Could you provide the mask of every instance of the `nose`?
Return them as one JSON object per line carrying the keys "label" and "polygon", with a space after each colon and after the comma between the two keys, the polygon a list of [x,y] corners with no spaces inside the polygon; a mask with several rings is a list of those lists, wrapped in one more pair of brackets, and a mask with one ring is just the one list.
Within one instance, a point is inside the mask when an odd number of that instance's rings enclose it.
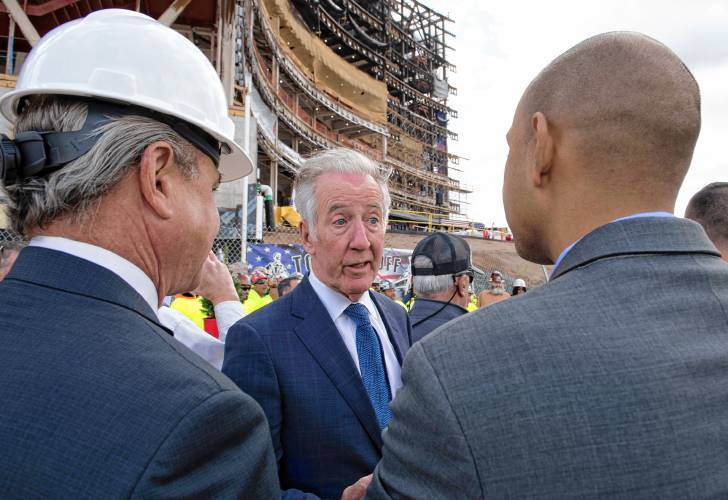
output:
{"label": "nose", "polygon": [[353,233],[352,238],[350,242],[350,248],[361,251],[368,249],[371,245],[366,233],[365,223],[361,219],[354,224],[352,229]]}

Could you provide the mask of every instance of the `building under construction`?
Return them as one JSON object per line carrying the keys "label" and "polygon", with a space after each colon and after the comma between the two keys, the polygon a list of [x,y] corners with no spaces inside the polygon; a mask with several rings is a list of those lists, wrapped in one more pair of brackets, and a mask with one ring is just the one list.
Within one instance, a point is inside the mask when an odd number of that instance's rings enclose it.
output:
{"label": "building under construction", "polygon": [[392,223],[402,225],[426,220],[437,225],[464,225],[466,189],[450,175],[458,166],[458,157],[449,151],[449,142],[458,138],[448,127],[448,120],[458,114],[446,104],[456,90],[447,80],[454,67],[448,60],[451,20],[415,0],[173,0],[25,0],[2,0],[0,19],[0,62],[5,74],[0,84],[10,89],[26,55],[39,37],[61,24],[103,8],[124,8],[137,10],[155,18],[185,35],[205,53],[218,71],[229,99],[231,117],[236,123],[236,139],[248,150],[257,168],[252,177],[224,187],[218,198],[221,209],[240,214],[245,186],[262,187],[275,206],[290,204],[293,177],[302,160],[320,149],[341,146],[355,149],[391,168]]}

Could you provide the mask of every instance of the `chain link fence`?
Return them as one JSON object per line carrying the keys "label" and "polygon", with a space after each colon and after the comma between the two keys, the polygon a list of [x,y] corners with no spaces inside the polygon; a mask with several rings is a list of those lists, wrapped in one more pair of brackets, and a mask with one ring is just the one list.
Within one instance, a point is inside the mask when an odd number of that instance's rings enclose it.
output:
{"label": "chain link fence", "polygon": [[[548,271],[541,266],[523,260],[516,253],[512,242],[493,241],[476,238],[466,238],[473,251],[473,264],[484,273],[476,273],[473,284],[475,294],[489,288],[490,275],[494,271],[502,272],[506,289],[511,292],[514,280],[521,278],[526,281],[529,289],[545,283]],[[248,264],[242,256],[241,234],[239,226],[222,226],[219,234],[213,245],[213,249],[222,260],[231,267],[240,262]],[[299,232],[297,228],[278,224],[275,228],[264,228],[261,234],[262,238],[249,240],[248,245],[264,244],[269,245],[291,245],[300,244]],[[411,252],[417,243],[429,233],[398,232],[388,231],[385,235],[384,244],[385,248],[396,249]]]}
{"label": "chain link fence", "polygon": [[11,242],[22,242],[23,238],[18,235],[14,232],[8,229],[4,229],[0,228],[0,245]]}

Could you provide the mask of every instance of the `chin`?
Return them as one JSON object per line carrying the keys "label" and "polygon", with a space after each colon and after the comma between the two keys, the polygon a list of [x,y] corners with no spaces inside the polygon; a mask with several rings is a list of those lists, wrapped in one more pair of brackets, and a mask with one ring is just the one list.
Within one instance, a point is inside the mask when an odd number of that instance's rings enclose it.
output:
{"label": "chin", "polygon": [[343,287],[347,295],[360,295],[364,293],[368,290],[371,285],[371,280],[364,278],[360,278],[362,279],[351,280],[345,283]]}
{"label": "chin", "polygon": [[551,265],[553,263],[546,253],[540,249],[535,245],[528,245],[528,242],[517,239],[514,234],[514,239],[516,251],[520,257],[535,264],[546,265]]}

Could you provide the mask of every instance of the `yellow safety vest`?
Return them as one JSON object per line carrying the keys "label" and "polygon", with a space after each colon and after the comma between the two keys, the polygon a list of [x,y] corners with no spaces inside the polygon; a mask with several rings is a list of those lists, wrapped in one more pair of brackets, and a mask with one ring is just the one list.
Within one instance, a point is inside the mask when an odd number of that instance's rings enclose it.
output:
{"label": "yellow safety vest", "polygon": [[182,313],[197,325],[200,329],[204,329],[204,319],[207,317],[203,311],[202,304],[203,298],[200,296],[189,297],[178,295],[171,303],[170,307]]}
{"label": "yellow safety vest", "polygon": [[248,297],[243,304],[245,313],[247,315],[274,301],[268,293],[262,297],[254,290],[256,289],[251,288]]}

